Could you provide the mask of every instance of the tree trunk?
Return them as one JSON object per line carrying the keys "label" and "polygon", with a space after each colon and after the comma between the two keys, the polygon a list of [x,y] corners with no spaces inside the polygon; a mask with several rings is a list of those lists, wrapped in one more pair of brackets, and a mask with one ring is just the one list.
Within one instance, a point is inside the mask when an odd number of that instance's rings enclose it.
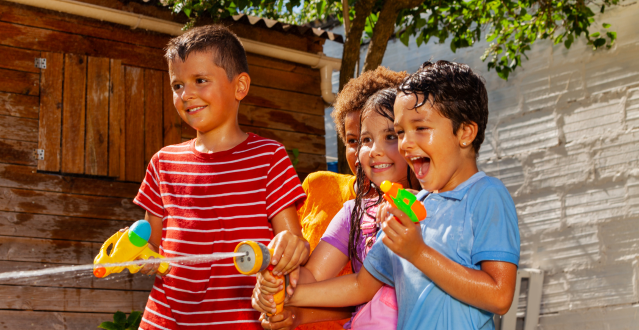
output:
{"label": "tree trunk", "polygon": [[373,29],[373,35],[365,58],[365,62],[363,68],[363,72],[376,69],[382,62],[387,46],[389,40],[393,33],[398,14],[402,9],[413,8],[420,5],[423,1],[421,0],[398,0],[394,1],[388,0],[385,1],[376,23]]}
{"label": "tree trunk", "polygon": [[363,68],[363,72],[376,69],[381,64],[387,47],[388,41],[394,32],[394,28],[397,16],[399,10],[397,2],[393,1],[385,1],[376,23],[373,29],[373,35],[367,51]]}
{"label": "tree trunk", "polygon": [[[344,43],[343,53],[340,74],[339,90],[341,91],[346,83],[353,77],[356,63],[360,55],[360,48],[361,38],[366,24],[366,20],[372,11],[374,0],[361,0],[356,2],[355,7],[355,16],[351,24],[349,31],[346,31],[346,39]],[[338,135],[337,141],[338,157],[338,169],[339,173],[347,174],[351,173],[350,169],[346,160],[345,151],[345,145]]]}

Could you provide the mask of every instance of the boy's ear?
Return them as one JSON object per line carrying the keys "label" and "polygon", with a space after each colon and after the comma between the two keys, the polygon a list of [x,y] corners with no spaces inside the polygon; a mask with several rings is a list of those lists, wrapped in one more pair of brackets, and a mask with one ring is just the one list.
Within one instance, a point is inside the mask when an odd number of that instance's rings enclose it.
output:
{"label": "boy's ear", "polygon": [[248,93],[250,86],[251,79],[248,73],[244,72],[242,73],[241,73],[235,78],[236,82],[235,87],[236,85],[235,96],[236,100],[240,101],[244,98],[245,98]]}
{"label": "boy's ear", "polygon": [[477,135],[478,129],[478,125],[474,122],[470,122],[466,123],[462,123],[459,128],[458,133],[459,139],[459,143],[461,148],[472,148],[472,144],[475,139]]}

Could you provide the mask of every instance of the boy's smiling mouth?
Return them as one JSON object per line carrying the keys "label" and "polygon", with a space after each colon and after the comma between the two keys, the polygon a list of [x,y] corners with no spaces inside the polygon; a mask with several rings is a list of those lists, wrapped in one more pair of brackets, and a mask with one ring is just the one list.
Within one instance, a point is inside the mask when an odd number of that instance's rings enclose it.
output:
{"label": "boy's smiling mouth", "polygon": [[193,114],[207,107],[206,105],[202,106],[194,106],[186,109],[186,112],[189,114]]}
{"label": "boy's smiling mouth", "polygon": [[410,160],[413,165],[413,168],[416,176],[418,180],[423,180],[426,175],[428,172],[430,165],[430,159],[429,157],[421,156],[413,156],[408,158],[410,159]]}

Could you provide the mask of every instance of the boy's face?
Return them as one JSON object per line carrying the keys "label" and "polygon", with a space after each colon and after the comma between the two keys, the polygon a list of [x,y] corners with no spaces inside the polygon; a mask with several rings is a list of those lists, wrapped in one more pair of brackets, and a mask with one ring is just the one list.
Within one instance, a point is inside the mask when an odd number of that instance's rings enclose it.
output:
{"label": "boy's face", "polygon": [[224,69],[214,64],[212,50],[190,53],[183,63],[179,58],[172,61],[169,66],[169,72],[173,94],[174,104],[181,118],[189,125],[199,132],[205,133],[229,124],[236,124],[237,112],[239,101],[248,93],[248,86],[244,86],[240,78],[245,74],[238,75],[230,82]]}
{"label": "boy's face", "polygon": [[422,187],[429,191],[444,191],[451,190],[467,179],[465,171],[469,162],[474,162],[474,156],[470,158],[461,146],[461,135],[453,132],[451,120],[441,115],[439,111],[432,107],[430,101],[418,108],[413,109],[416,99],[414,94],[406,94],[399,92],[394,107],[395,118],[394,127],[399,139],[399,150],[415,173]]}

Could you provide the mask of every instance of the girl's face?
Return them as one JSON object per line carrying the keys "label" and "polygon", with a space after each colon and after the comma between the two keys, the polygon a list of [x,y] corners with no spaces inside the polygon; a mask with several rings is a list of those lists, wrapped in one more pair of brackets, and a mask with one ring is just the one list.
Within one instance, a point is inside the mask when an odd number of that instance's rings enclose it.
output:
{"label": "girl's face", "polygon": [[439,111],[432,107],[429,101],[420,107],[413,110],[416,98],[414,94],[406,94],[399,92],[394,107],[395,119],[394,128],[398,135],[399,141],[399,150],[413,170],[422,187],[429,191],[446,191],[451,190],[474,174],[477,170],[473,151],[469,157],[468,147],[462,148],[463,139],[461,134],[453,132],[451,120],[441,115]]}
{"label": "girl's face", "polygon": [[360,115],[361,111],[356,111],[347,114],[345,118],[345,136],[346,140],[345,142],[346,152],[345,151],[347,163],[353,174],[356,174],[357,149],[359,140],[360,124]]}
{"label": "girl's face", "polygon": [[404,187],[408,186],[407,175],[407,164],[398,150],[398,140],[391,121],[379,114],[372,109],[363,119],[361,129],[359,159],[363,170],[366,175],[373,183],[379,187],[383,181],[387,180],[393,182],[401,183]]}

